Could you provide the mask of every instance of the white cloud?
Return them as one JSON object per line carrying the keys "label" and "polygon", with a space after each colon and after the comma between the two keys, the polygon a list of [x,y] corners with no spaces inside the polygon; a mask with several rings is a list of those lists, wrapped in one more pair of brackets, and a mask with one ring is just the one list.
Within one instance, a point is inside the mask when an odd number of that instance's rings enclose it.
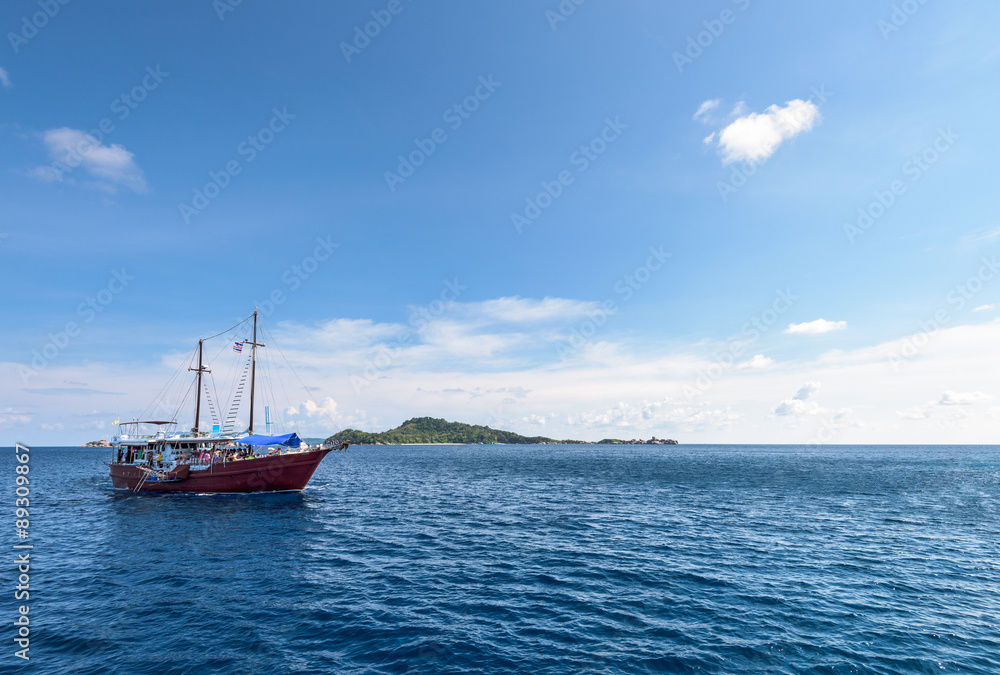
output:
{"label": "white cloud", "polygon": [[939,405],[969,405],[991,401],[993,397],[980,391],[964,393],[948,390],[943,393],[941,398],[938,402]]}
{"label": "white cloud", "polygon": [[[718,146],[723,154],[723,165],[738,161],[760,162],[769,158],[783,142],[811,129],[820,118],[818,107],[811,102],[797,99],[786,103],[785,108],[774,105],[767,108],[764,113],[753,113],[738,118],[721,131],[718,138]],[[742,114],[742,110],[738,105],[733,114]]]}
{"label": "white cloud", "polygon": [[622,401],[607,409],[582,413],[572,413],[567,416],[567,423],[571,426],[600,430],[605,434],[630,436],[641,431],[665,434],[667,429],[675,429],[689,433],[711,429],[724,429],[731,426],[743,416],[727,408],[713,407],[703,403],[683,403],[667,399],[630,403]]}
{"label": "white cloud", "polygon": [[998,306],[994,304],[985,304],[975,307],[972,311],[976,312],[984,311],[993,309]]}
{"label": "white cloud", "polygon": [[23,411],[7,407],[9,408],[0,409],[0,427],[24,424],[31,423],[32,417],[23,413]]}
{"label": "white cloud", "polygon": [[816,382],[806,382],[791,399],[787,399],[780,402],[772,411],[775,415],[782,416],[799,416],[809,414],[813,415],[827,412],[814,401],[808,401],[809,397],[819,389],[820,384]]}
{"label": "white cloud", "polygon": [[694,114],[692,119],[696,121],[706,121],[705,116],[710,112],[718,107],[721,102],[721,99],[714,99],[710,100],[707,100],[702,103]]}
{"label": "white cloud", "polygon": [[792,399],[781,401],[773,410],[774,414],[780,416],[799,416],[809,414],[818,414],[823,411],[817,403]]}
{"label": "white cloud", "polygon": [[807,382],[801,387],[793,398],[795,400],[805,401],[820,388],[820,384],[816,382]]}
{"label": "white cloud", "polygon": [[335,418],[337,414],[337,403],[330,397],[326,397],[320,405],[310,399],[305,401],[301,406],[307,416],[312,417],[320,415],[325,415],[331,418]]}
{"label": "white cloud", "polygon": [[[720,368],[717,353],[729,343],[638,344],[622,339],[614,321],[602,327],[601,342],[575,352],[573,360],[562,360],[553,346],[560,334],[547,322],[482,325],[485,313],[473,307],[453,307],[431,322],[449,324],[455,335],[514,335],[500,351],[472,358],[453,358],[447,340],[425,343],[422,332],[404,324],[337,319],[314,326],[286,323],[269,326],[268,348],[261,350],[272,366],[279,365],[281,383],[262,399],[292,425],[275,427],[276,432],[298,431],[302,436],[320,436],[347,426],[374,431],[392,428],[408,418],[425,415],[554,438],[596,440],[606,437],[672,437],[684,443],[806,443],[824,428],[822,443],[989,443],[1000,415],[1000,359],[985,358],[1000,340],[1000,319],[941,328],[926,340],[913,358],[897,357],[898,368],[887,357],[913,342],[910,336],[807,358],[785,357],[768,368],[723,368],[705,390],[689,394],[707,368]],[[83,382],[99,392],[124,392],[122,419],[139,414],[150,396],[150,383],[165,383],[184,360],[179,357],[121,366],[112,353],[105,362],[58,359],[24,385],[0,390],[0,417],[30,416],[38,444],[75,445],[96,438],[88,420],[115,420],[115,395],[80,395],[66,385]],[[763,334],[752,350],[743,352],[743,363],[764,361],[778,335]],[[17,363],[0,363],[0,381],[21,383]],[[375,377],[357,389],[350,378],[363,377],[370,367]],[[65,430],[43,430],[41,424],[65,423]],[[398,344],[400,330],[410,330],[410,343]],[[305,387],[283,365],[287,357]],[[226,367],[218,362],[214,377],[225,377]],[[320,411],[335,412],[333,423]],[[113,433],[105,424],[100,434]],[[391,354],[385,363],[377,355]]]}
{"label": "white cloud", "polygon": [[[124,186],[138,193],[144,193],[148,191],[143,173],[136,163],[133,154],[120,145],[102,145],[97,139],[83,131],[63,127],[46,131],[43,137],[49,156],[54,164],[58,163],[70,169],[79,166],[98,180],[97,187],[114,192],[117,186]],[[36,167],[29,171],[29,175],[47,181],[62,181],[64,171],[51,165]]]}
{"label": "white cloud", "polygon": [[6,88],[12,87],[12,83],[9,77],[8,73],[4,68],[0,67],[0,83]]}
{"label": "white cloud", "polygon": [[972,417],[972,413],[964,409],[951,407],[943,408],[938,404],[931,402],[925,404],[912,407],[906,410],[897,412],[898,418],[909,421],[929,421],[943,427],[948,427],[965,421]]}
{"label": "white cloud", "polygon": [[924,406],[915,406],[915,407],[902,411],[897,411],[897,415],[902,419],[914,421],[928,419],[931,417],[931,408]]}
{"label": "white cloud", "polygon": [[918,421],[927,420],[945,428],[964,423],[975,415],[965,408],[989,402],[995,398],[993,396],[979,391],[961,392],[946,390],[937,401],[930,401],[895,413],[902,419],[910,421]]}
{"label": "white cloud", "polygon": [[774,360],[761,354],[756,354],[749,360],[738,365],[738,369],[743,370],[759,370],[768,368],[775,364]]}
{"label": "white cloud", "polygon": [[787,334],[797,334],[816,335],[838,330],[843,330],[847,328],[847,321],[830,321],[823,319],[818,319],[811,322],[807,322],[796,324],[789,324],[788,328],[784,331]]}

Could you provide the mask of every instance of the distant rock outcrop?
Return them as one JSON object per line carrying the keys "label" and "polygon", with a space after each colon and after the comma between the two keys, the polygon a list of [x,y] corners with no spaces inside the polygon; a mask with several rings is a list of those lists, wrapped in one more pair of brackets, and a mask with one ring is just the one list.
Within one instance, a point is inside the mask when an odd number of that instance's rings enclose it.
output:
{"label": "distant rock outcrop", "polygon": [[111,447],[111,443],[106,440],[98,440],[96,441],[91,441],[84,444],[79,447]]}
{"label": "distant rock outcrop", "polygon": [[599,442],[599,444],[609,444],[644,445],[678,445],[679,441],[672,439],[658,439],[654,436],[650,440],[632,439],[627,441],[618,439],[605,439]]}

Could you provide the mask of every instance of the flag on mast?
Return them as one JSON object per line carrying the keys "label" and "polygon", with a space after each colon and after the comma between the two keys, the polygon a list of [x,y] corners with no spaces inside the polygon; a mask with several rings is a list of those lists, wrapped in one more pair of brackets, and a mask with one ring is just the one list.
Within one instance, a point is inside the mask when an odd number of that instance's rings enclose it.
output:
{"label": "flag on mast", "polygon": [[241,353],[243,346],[244,342],[235,342],[233,349],[233,351],[237,353]]}

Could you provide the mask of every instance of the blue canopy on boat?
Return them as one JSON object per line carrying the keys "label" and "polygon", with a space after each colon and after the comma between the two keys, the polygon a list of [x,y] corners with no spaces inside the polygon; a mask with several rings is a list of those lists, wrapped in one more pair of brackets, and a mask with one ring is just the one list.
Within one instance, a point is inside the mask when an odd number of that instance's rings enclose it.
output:
{"label": "blue canopy on boat", "polygon": [[295,448],[300,447],[302,440],[294,433],[277,436],[268,436],[256,434],[248,436],[238,439],[238,443],[256,446],[271,445],[285,445]]}

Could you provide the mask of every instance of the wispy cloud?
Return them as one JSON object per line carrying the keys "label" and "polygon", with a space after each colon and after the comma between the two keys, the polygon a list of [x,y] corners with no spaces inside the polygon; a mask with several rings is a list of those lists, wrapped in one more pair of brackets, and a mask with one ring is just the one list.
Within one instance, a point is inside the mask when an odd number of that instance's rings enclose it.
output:
{"label": "wispy cloud", "polygon": [[143,173],[136,163],[133,154],[120,145],[103,145],[97,139],[83,131],[63,127],[46,131],[42,137],[53,165],[35,167],[28,174],[45,181],[62,181],[67,168],[80,167],[99,181],[97,187],[111,191],[115,190],[117,186],[124,186],[138,193],[146,193],[148,189]]}
{"label": "wispy cloud", "polygon": [[718,107],[721,102],[721,99],[713,99],[711,100],[707,100],[702,103],[694,114],[692,119],[696,121],[705,121],[707,114]]}
{"label": "wispy cloud", "polygon": [[84,395],[88,396],[97,394],[104,395],[124,395],[124,392],[104,391],[96,389],[79,387],[48,387],[44,388],[20,388],[19,390],[28,394],[45,395]]}
{"label": "wispy cloud", "polygon": [[599,310],[602,305],[598,302],[573,300],[569,299],[546,297],[542,299],[522,298],[518,296],[513,296],[478,302],[452,304],[457,312],[469,318],[477,318],[491,322],[520,323],[554,321],[579,318],[586,316],[588,312]]}
{"label": "wispy cloud", "polygon": [[993,397],[982,392],[957,392],[946,389],[938,403],[940,405],[971,405],[991,401]]}
{"label": "wispy cloud", "polygon": [[[786,103],[784,107],[773,105],[769,107],[762,113],[753,113],[739,117],[722,130],[718,135],[717,145],[723,156],[723,165],[738,161],[761,162],[774,154],[783,142],[811,129],[820,118],[818,107],[813,102],[796,99]],[[742,101],[734,110],[734,114],[743,114]]]}
{"label": "wispy cloud", "polygon": [[654,429],[658,426],[672,428],[689,433],[711,429],[726,429],[736,422],[743,416],[727,408],[712,407],[703,403],[682,403],[666,398],[661,400],[630,403],[620,402],[616,405],[607,409],[568,415],[567,421],[572,426],[600,430],[606,433],[630,436],[635,429]]}
{"label": "wispy cloud", "polygon": [[12,88],[12,83],[7,72],[4,68],[0,67],[0,85],[6,88]]}
{"label": "wispy cloud", "polygon": [[946,390],[937,401],[930,401],[896,413],[902,420],[915,421],[929,420],[947,426],[963,423],[974,415],[968,408],[994,401],[994,396],[979,391],[961,392]]}
{"label": "wispy cloud", "polygon": [[979,228],[963,235],[959,241],[959,246],[966,249],[973,249],[994,244],[1000,240],[1000,226]]}
{"label": "wispy cloud", "polygon": [[784,331],[787,334],[797,334],[816,335],[838,330],[843,330],[847,328],[847,321],[830,321],[823,319],[818,319],[813,321],[796,324],[789,324],[788,328]]}

